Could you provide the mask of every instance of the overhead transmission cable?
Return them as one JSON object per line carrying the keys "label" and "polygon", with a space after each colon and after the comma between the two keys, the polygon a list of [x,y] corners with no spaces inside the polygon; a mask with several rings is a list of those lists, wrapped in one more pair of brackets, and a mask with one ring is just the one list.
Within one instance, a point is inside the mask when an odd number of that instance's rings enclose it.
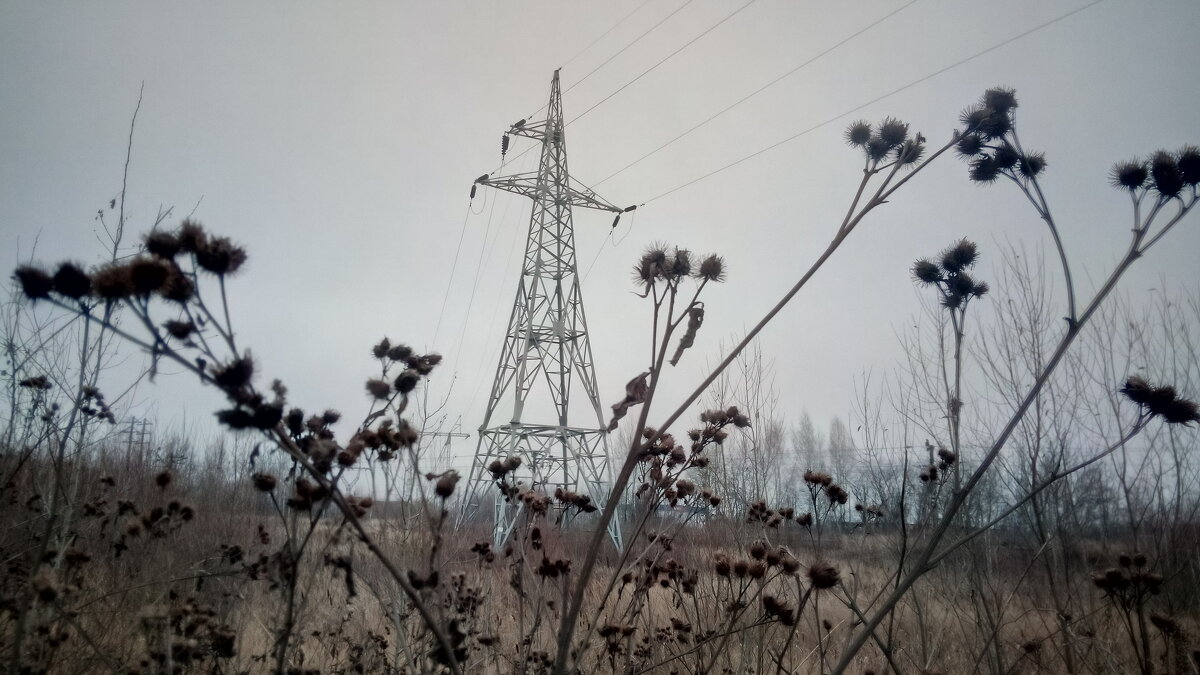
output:
{"label": "overhead transmission cable", "polygon": [[967,63],[1018,40],[1041,30],[1103,2],[1103,0],[1093,0],[1092,2],[1051,19],[942,68],[919,78],[805,129],[712,171],[697,177],[646,200],[641,205],[648,204],[747,161],[823,127],[862,109]]}
{"label": "overhead transmission cable", "polygon": [[579,120],[610,99],[690,46],[753,4],[757,0],[748,0],[748,1],[699,34],[620,87],[565,124],[568,126]]}
{"label": "overhead transmission cable", "polygon": [[[564,127],[569,126],[583,117],[602,104],[694,43],[752,4],[756,0],[750,0],[743,5],[714,24],[665,57],[606,96],[579,115],[564,124]],[[688,0],[669,15],[657,23],[648,30],[579,80],[564,90],[564,94],[585,80],[639,40],[695,0]],[[513,158],[514,160],[531,151],[536,146],[531,145]],[[543,106],[528,117],[532,117],[546,107]]]}
{"label": "overhead transmission cable", "polygon": [[[676,14],[691,4],[695,0],[685,0],[685,2],[659,21],[625,45],[581,78],[563,90],[564,94],[580,84],[648,35]],[[624,17],[590,45],[582,50],[568,62],[572,61],[609,33],[624,21],[646,5],[651,0],[648,0]],[[544,104],[525,118],[532,118],[546,108]]]}
{"label": "overhead transmission cable", "polygon": [[746,95],[690,128],[599,181],[596,185],[602,184],[614,177],[654,155],[713,121],[746,101],[808,66],[909,7],[915,4],[920,0],[910,0],[910,1],[857,31]]}
{"label": "overhead transmission cable", "polygon": [[447,302],[450,292],[460,255],[468,220],[473,211],[469,201],[464,217],[450,273],[444,293],[434,336],[431,344],[436,344],[440,333],[440,329],[444,316]]}
{"label": "overhead transmission cable", "polygon": [[645,0],[631,11],[626,14],[603,33],[565,62],[560,66],[564,68],[580,56],[598,43],[628,19],[647,5],[653,0]]}

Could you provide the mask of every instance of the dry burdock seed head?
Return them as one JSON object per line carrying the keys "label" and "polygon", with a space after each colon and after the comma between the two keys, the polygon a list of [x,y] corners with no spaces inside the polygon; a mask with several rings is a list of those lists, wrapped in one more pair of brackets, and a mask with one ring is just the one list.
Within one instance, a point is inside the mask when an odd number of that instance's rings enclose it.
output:
{"label": "dry burdock seed head", "polygon": [[448,498],[452,495],[459,480],[459,474],[453,469],[442,474],[437,480],[435,484],[435,493],[443,500]]}
{"label": "dry burdock seed head", "polygon": [[828,589],[837,585],[840,581],[840,577],[837,569],[827,562],[819,561],[812,564],[809,568],[807,574],[814,588],[821,589]]}
{"label": "dry burdock seed head", "polygon": [[87,295],[91,290],[91,279],[81,267],[73,263],[63,262],[59,267],[53,278],[54,291],[68,298],[78,300]]}

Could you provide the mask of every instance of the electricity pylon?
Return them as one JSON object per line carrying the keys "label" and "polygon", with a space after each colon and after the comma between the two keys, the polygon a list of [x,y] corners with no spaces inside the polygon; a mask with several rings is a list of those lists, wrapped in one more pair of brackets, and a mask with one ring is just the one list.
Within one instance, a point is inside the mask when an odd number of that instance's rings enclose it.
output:
{"label": "electricity pylon", "polygon": [[[619,214],[626,210],[607,202],[585,187],[573,185],[568,170],[558,70],[554,71],[545,121],[513,124],[507,134],[529,138],[542,143],[538,171],[497,177],[481,176],[475,184],[528,196],[533,202],[520,280],[471,468],[463,514],[474,509],[476,494],[485,494],[489,463],[515,455],[523,459],[518,478],[550,494],[558,487],[588,495],[600,506],[607,499],[609,479],[607,442],[578,277],[572,220],[572,207],[592,208]],[[495,489],[493,544],[499,549],[510,535],[523,504],[510,504]],[[572,389],[576,383],[582,387],[583,410],[584,422],[574,426],[569,419]],[[607,531],[619,550],[622,544],[619,526],[614,518]],[[504,419],[511,405],[511,417]]]}

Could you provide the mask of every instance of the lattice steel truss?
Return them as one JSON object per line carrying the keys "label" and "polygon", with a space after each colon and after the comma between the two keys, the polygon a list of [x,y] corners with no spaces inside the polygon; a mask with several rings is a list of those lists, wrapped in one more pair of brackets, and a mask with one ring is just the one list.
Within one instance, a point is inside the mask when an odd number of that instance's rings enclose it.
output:
{"label": "lattice steel truss", "polygon": [[[486,500],[489,463],[515,454],[524,460],[517,478],[552,494],[556,486],[589,495],[597,504],[603,504],[609,489],[608,449],[578,276],[572,219],[573,206],[620,213],[624,210],[600,198],[590,189],[572,184],[568,170],[558,70],[554,71],[545,121],[514,124],[508,133],[542,143],[538,172],[479,178],[477,184],[530,197],[533,202],[522,272],[489,399],[479,435],[462,513],[473,511],[476,499]],[[508,503],[495,491],[493,543],[499,548],[508,538],[522,506]],[[586,421],[577,427],[569,422],[571,393],[577,383],[582,389]],[[622,544],[619,526],[614,520],[609,527],[609,534],[619,550]],[[511,419],[498,423],[510,403],[512,407]],[[547,397],[550,405],[538,406]]]}

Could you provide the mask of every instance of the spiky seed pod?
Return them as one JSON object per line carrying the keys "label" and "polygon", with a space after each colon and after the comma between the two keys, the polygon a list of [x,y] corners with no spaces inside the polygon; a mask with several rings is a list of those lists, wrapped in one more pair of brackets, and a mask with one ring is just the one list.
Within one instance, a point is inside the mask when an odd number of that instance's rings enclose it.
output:
{"label": "spiky seed pod", "polygon": [[385,381],[377,379],[369,379],[365,386],[368,393],[374,398],[378,400],[385,400],[391,395],[391,386]]}
{"label": "spiky seed pod", "polygon": [[247,355],[232,361],[223,367],[213,367],[212,374],[214,382],[220,387],[227,390],[235,390],[249,384],[252,379],[254,371],[254,365],[251,356]]}
{"label": "spiky seed pod", "polygon": [[680,277],[689,276],[692,271],[691,253],[685,249],[676,249],[671,264],[671,274],[676,277]]}
{"label": "spiky seed pod", "polygon": [[944,276],[939,266],[928,259],[919,259],[912,265],[911,272],[914,280],[924,284],[930,285],[935,284],[943,280]]}
{"label": "spiky seed pod", "polygon": [[406,394],[412,391],[420,381],[420,375],[414,370],[408,369],[400,373],[396,379],[394,385],[397,391],[402,394]]}
{"label": "spiky seed pod", "polygon": [[965,297],[971,295],[975,287],[975,283],[972,277],[968,274],[964,272],[959,272],[948,281],[949,292]]}
{"label": "spiky seed pod", "polygon": [[869,160],[878,162],[886,158],[892,147],[877,134],[870,139],[865,147],[865,152]]}
{"label": "spiky seed pod", "polygon": [[171,264],[168,276],[158,292],[164,299],[181,304],[187,303],[194,296],[195,287],[191,280],[176,266]]}
{"label": "spiky seed pod", "polygon": [[145,250],[152,255],[165,260],[173,260],[180,253],[181,249],[180,241],[178,236],[172,233],[160,230],[156,230],[146,234],[144,238]]}
{"label": "spiky seed pod", "polygon": [[206,244],[195,251],[197,264],[203,269],[219,276],[232,274],[238,271],[248,259],[244,250],[225,237],[210,238]]}
{"label": "spiky seed pod", "polygon": [[271,492],[276,488],[278,481],[274,475],[267,473],[254,473],[251,478],[255,488],[260,491],[265,492]]}
{"label": "spiky seed pod", "polygon": [[253,414],[253,426],[260,430],[270,430],[275,428],[283,418],[283,410],[281,406],[274,404],[265,403],[255,406]]}
{"label": "spiky seed pod", "polygon": [[322,413],[321,418],[322,422],[327,425],[331,425],[337,423],[341,417],[341,413],[332,409],[328,409]]}
{"label": "spiky seed pod", "polygon": [[165,323],[164,327],[171,336],[177,339],[187,339],[195,330],[195,325],[189,321],[184,321],[172,320]]}
{"label": "spiky seed pod", "polygon": [[1177,393],[1174,387],[1170,385],[1165,385],[1151,389],[1147,402],[1147,406],[1152,414],[1159,414],[1177,398]]}
{"label": "spiky seed pod", "polygon": [[1021,175],[1027,178],[1033,178],[1041,174],[1047,164],[1044,153],[1040,152],[1027,153],[1021,157],[1018,167]]}
{"label": "spiky seed pod", "polygon": [[982,100],[982,104],[994,111],[1007,113],[1018,106],[1017,99],[1015,95],[1015,89],[1004,87],[994,87],[985,91]]}
{"label": "spiky seed pod", "polygon": [[135,294],[142,296],[147,296],[161,289],[170,274],[170,269],[159,259],[144,257],[138,257],[128,264],[130,280]]}
{"label": "spiky seed pod", "polygon": [[765,576],[767,569],[766,564],[760,561],[755,561],[754,563],[750,564],[747,570],[747,574],[754,579],[761,579]]}
{"label": "spiky seed pod", "polygon": [[910,139],[905,141],[897,150],[896,161],[903,166],[908,166],[917,162],[923,157],[925,150],[925,144]]}
{"label": "spiky seed pod", "polygon": [[1124,385],[1120,390],[1128,399],[1137,405],[1142,406],[1147,406],[1152,398],[1153,392],[1153,387],[1143,377],[1136,375],[1132,375],[1126,381]]}
{"label": "spiky seed pod", "polygon": [[1135,159],[1115,163],[1110,172],[1110,182],[1115,188],[1134,190],[1141,188],[1145,183],[1149,175],[1145,162]]}
{"label": "spiky seed pod", "polygon": [[387,352],[387,357],[395,361],[406,361],[413,356],[413,350],[406,345],[398,344],[391,347]]}
{"label": "spiky seed pod", "polygon": [[71,299],[77,300],[87,295],[91,289],[91,279],[81,267],[71,262],[63,262],[58,268],[53,278],[53,287],[56,292]]}
{"label": "spiky seed pod", "polygon": [[1143,567],[1147,564],[1148,560],[1145,554],[1139,553],[1135,553],[1133,557],[1133,564],[1137,567]]}
{"label": "spiky seed pod", "polygon": [[983,142],[979,135],[975,133],[968,133],[960,136],[955,146],[955,150],[961,157],[973,157],[978,154],[983,150]]}
{"label": "spiky seed pod", "polygon": [[1154,188],[1164,197],[1172,198],[1178,196],[1182,189],[1184,184],[1176,159],[1170,152],[1160,151],[1155,153],[1150,162],[1150,174]]}
{"label": "spiky seed pod", "polygon": [[819,561],[812,564],[809,568],[807,574],[813,586],[818,589],[829,589],[839,584],[840,578],[838,570],[828,562]]}
{"label": "spiky seed pod", "polygon": [[1181,179],[1188,185],[1195,186],[1200,183],[1200,148],[1191,145],[1187,145],[1178,152],[1177,161],[1177,165]]}
{"label": "spiky seed pod", "polygon": [[989,155],[982,155],[973,160],[969,165],[969,177],[973,182],[982,183],[991,183],[997,180],[1000,175],[1000,171],[993,158]]}
{"label": "spiky seed pod", "polygon": [[986,140],[997,140],[1002,138],[1012,130],[1012,120],[1010,114],[1006,111],[1001,111],[989,110],[980,122],[978,128],[978,133]]}
{"label": "spiky seed pod", "polygon": [[438,482],[433,484],[433,492],[445,500],[454,494],[454,489],[458,482],[458,471],[451,470],[442,474],[442,477],[438,478]]}
{"label": "spiky seed pod", "polygon": [[949,449],[943,448],[938,448],[937,455],[941,461],[948,465],[954,464],[957,460],[957,455]]}
{"label": "spiky seed pod", "polygon": [[864,147],[870,139],[872,134],[872,127],[867,121],[860,120],[851,124],[847,129],[845,133],[845,139],[847,143],[853,147]]}
{"label": "spiky seed pod", "polygon": [[1132,557],[1127,554],[1123,553],[1118,556],[1118,563],[1121,567],[1126,568],[1131,567],[1132,563]]}
{"label": "spiky seed pod", "polygon": [[1200,409],[1195,402],[1184,399],[1176,399],[1162,408],[1161,415],[1164,421],[1170,424],[1181,424],[1188,427],[1193,422],[1200,421]]}
{"label": "spiky seed pod", "polygon": [[964,237],[943,251],[940,258],[942,268],[951,273],[958,273],[973,266],[978,258],[978,246]]}
{"label": "spiky seed pod", "polygon": [[723,258],[715,254],[710,254],[703,259],[696,273],[697,277],[704,280],[714,282],[723,282],[725,279],[725,264]]}
{"label": "spiky seed pod", "polygon": [[1012,146],[1007,143],[1003,143],[993,152],[993,160],[997,168],[1003,171],[1007,171],[1013,169],[1018,163],[1020,159],[1020,155]]}
{"label": "spiky seed pod", "polygon": [[897,119],[888,117],[884,119],[879,128],[879,137],[890,149],[901,145],[907,138],[909,125]]}
{"label": "spiky seed pod", "polygon": [[748,548],[748,552],[753,559],[757,560],[761,560],[765,557],[767,550],[767,543],[761,540],[753,541]]}
{"label": "spiky seed pod", "polygon": [[969,133],[977,131],[989,114],[990,110],[981,104],[975,104],[963,110],[959,116],[960,121]]}
{"label": "spiky seed pod", "polygon": [[51,292],[54,288],[54,279],[45,270],[31,265],[22,265],[15,270],[14,275],[21,285],[23,294],[30,300],[36,300],[49,298]]}
{"label": "spiky seed pod", "polygon": [[207,245],[208,237],[202,226],[197,222],[190,219],[185,219],[181,224],[177,236],[177,240],[181,251],[188,253],[195,253],[199,250]]}
{"label": "spiky seed pod", "polygon": [[386,357],[391,347],[390,340],[385,336],[380,342],[373,346],[372,351],[374,357],[378,359],[382,359]]}
{"label": "spiky seed pod", "polygon": [[155,484],[161,489],[166,489],[171,483],[173,479],[173,474],[169,471],[165,470],[158,473],[155,477]]}
{"label": "spiky seed pod", "polygon": [[228,427],[232,430],[237,431],[248,429],[254,426],[254,417],[252,413],[242,408],[234,408],[230,409],[220,410],[215,413],[219,423]]}

